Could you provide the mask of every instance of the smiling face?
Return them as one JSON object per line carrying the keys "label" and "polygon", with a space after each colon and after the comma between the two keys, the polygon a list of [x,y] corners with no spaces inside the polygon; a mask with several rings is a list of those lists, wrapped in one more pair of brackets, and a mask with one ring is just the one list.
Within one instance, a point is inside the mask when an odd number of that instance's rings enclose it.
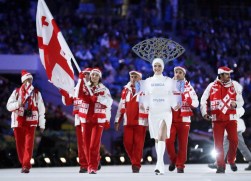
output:
{"label": "smiling face", "polygon": [[163,71],[162,65],[160,63],[156,62],[155,64],[154,62],[153,70],[155,75],[161,75]]}
{"label": "smiling face", "polygon": [[98,84],[100,81],[100,77],[98,73],[93,72],[90,76],[91,81],[94,85],[98,85]]}
{"label": "smiling face", "polygon": [[174,79],[177,80],[184,80],[185,76],[185,73],[180,69],[176,69],[174,73]]}

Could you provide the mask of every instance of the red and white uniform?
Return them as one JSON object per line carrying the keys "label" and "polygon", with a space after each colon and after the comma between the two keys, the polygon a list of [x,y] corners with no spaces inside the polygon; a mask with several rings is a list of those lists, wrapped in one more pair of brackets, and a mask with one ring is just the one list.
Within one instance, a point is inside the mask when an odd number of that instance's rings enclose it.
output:
{"label": "red and white uniform", "polygon": [[[192,109],[190,108],[194,108],[198,107],[199,103],[196,93],[191,85],[186,80],[185,84],[184,91],[181,96],[182,96],[182,105],[180,109],[176,110],[172,109],[172,116],[173,114],[172,121],[171,130],[169,139],[166,139],[166,146],[167,150],[171,163],[176,165],[177,168],[183,168],[185,167],[185,163],[187,159],[187,152],[188,136],[190,128],[190,124],[191,120],[190,118],[193,114]],[[178,149],[176,154],[175,147],[176,136],[177,136],[178,142]]]}
{"label": "red and white uniform", "polygon": [[38,124],[40,128],[44,129],[46,120],[45,119],[45,109],[43,100],[40,92],[36,89],[33,90],[29,97],[26,97],[26,101],[24,103],[28,106],[26,109],[32,110],[32,116],[28,117],[24,116],[24,112],[25,108],[19,106],[21,101],[20,88],[14,90],[8,100],[7,105],[7,110],[12,112],[11,119],[11,126],[13,129],[16,142],[16,147],[19,160],[23,168],[31,169],[30,161],[32,156],[34,144],[35,131]]}
{"label": "red and white uniform", "polygon": [[[228,134],[228,138],[230,143],[229,145],[228,158],[228,164],[234,164],[235,160],[238,142],[237,129],[237,123],[236,121],[238,117],[236,113],[236,109],[231,108],[230,105],[232,101],[235,101],[238,109],[244,105],[244,101],[242,95],[242,87],[239,83],[235,81],[231,81],[227,84],[223,84],[218,78],[214,82],[210,83],[204,92],[201,99],[201,105],[200,109],[201,109],[202,116],[208,114],[212,116],[213,131],[215,144],[215,148],[218,154],[217,157],[217,166],[225,168],[223,145],[224,130],[226,130]],[[208,112],[208,101],[210,104],[210,109],[211,113]]]}
{"label": "red and white uniform", "polygon": [[73,105],[73,114],[75,117],[75,122],[77,142],[78,150],[78,155],[79,159],[80,169],[84,169],[83,168],[87,170],[88,169],[88,165],[84,150],[84,141],[83,137],[82,128],[80,123],[80,119],[78,114],[80,105],[81,105],[83,100],[79,98],[79,92],[80,84],[84,81],[79,81],[76,87],[75,88],[75,93],[74,97],[73,97],[68,94],[66,94],[62,95],[62,102],[66,105]]}
{"label": "red and white uniform", "polygon": [[96,172],[98,168],[99,160],[99,153],[103,128],[110,122],[111,112],[110,114],[112,102],[113,101],[111,97],[110,92],[101,82],[96,86],[91,87],[91,91],[93,92],[93,96],[91,96],[86,86],[83,86],[83,93],[80,97],[80,99],[82,95],[84,101],[82,103],[79,109],[79,115],[81,123],[83,127],[83,136],[85,144],[84,143],[85,148],[84,149],[88,164],[88,169],[89,173],[92,171]]}
{"label": "red and white uniform", "polygon": [[121,94],[121,99],[120,101],[115,119],[115,123],[120,123],[124,118],[124,135],[123,140],[125,149],[130,159],[132,166],[135,167],[140,168],[141,166],[141,161],[143,150],[145,138],[146,130],[146,126],[148,126],[148,113],[144,111],[145,110],[139,108],[139,97],[140,95],[136,93],[135,87],[129,82],[124,88]]}

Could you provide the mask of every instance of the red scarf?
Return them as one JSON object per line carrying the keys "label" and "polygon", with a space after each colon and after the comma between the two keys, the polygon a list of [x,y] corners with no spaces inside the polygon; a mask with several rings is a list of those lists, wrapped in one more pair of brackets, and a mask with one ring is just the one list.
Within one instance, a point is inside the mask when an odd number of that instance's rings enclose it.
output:
{"label": "red scarf", "polygon": [[191,100],[190,93],[189,93],[192,89],[190,84],[188,83],[190,82],[185,81],[185,83],[184,92],[181,94],[182,98],[182,104],[181,108],[176,111],[173,110],[172,112],[173,114],[173,122],[181,122],[183,121],[183,117],[185,117],[192,116],[193,114],[191,107]]}
{"label": "red scarf", "polygon": [[32,86],[32,90],[31,91],[31,86],[26,86],[23,84],[20,88],[16,89],[17,95],[17,100],[19,99],[19,95],[20,97],[22,102],[22,105],[25,105],[21,107],[17,110],[18,117],[17,115],[18,126],[22,127],[23,126],[34,124],[37,124],[38,122],[38,118],[37,120],[30,120],[31,119],[33,118],[33,116],[29,117],[29,122],[29,123],[25,120],[28,118],[24,115],[24,111],[27,110],[29,110],[36,113],[37,115],[38,110],[37,105],[34,105],[34,99],[37,100],[37,96],[38,90],[36,89]]}
{"label": "red scarf", "polygon": [[237,94],[234,87],[234,84],[230,81],[226,83],[224,83],[218,79],[213,83],[213,85],[210,91],[210,98],[211,106],[210,104],[212,114],[216,114],[218,117],[218,119],[222,119],[223,120],[228,119],[229,116],[228,115],[225,119],[224,115],[235,114],[236,114],[236,110],[231,108],[230,105],[232,101],[236,101],[236,96]]}
{"label": "red scarf", "polygon": [[192,110],[191,109],[191,102],[187,101],[190,99],[191,100],[190,94],[190,90],[191,92],[192,90],[191,86],[188,81],[185,81],[184,93],[183,91],[182,96],[182,104],[180,116],[192,116],[193,114]]}

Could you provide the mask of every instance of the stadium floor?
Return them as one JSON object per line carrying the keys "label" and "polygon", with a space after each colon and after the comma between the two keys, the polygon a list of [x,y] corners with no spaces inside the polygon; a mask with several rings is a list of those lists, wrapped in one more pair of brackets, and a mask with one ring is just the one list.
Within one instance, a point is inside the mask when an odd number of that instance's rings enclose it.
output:
{"label": "stadium floor", "polygon": [[238,172],[232,172],[227,164],[226,174],[216,174],[214,170],[208,168],[206,164],[187,164],[185,170],[185,174],[180,174],[176,173],[176,170],[172,172],[168,172],[168,165],[166,165],[166,173],[163,175],[155,175],[153,171],[155,166],[153,165],[143,165],[141,169],[140,173],[131,173],[131,169],[130,165],[123,166],[119,165],[113,166],[102,166],[101,170],[95,175],[84,173],[78,173],[79,169],[78,167],[54,167],[32,168],[30,174],[24,174],[20,173],[21,168],[9,169],[0,169],[0,180],[3,181],[56,181],[84,181],[102,181],[141,181],[139,180],[148,181],[159,181],[161,180],[166,181],[170,180],[181,181],[226,181],[224,180],[232,181],[236,180],[247,181],[251,179],[251,171],[245,171],[244,168],[246,168],[248,164],[237,164],[238,168]]}

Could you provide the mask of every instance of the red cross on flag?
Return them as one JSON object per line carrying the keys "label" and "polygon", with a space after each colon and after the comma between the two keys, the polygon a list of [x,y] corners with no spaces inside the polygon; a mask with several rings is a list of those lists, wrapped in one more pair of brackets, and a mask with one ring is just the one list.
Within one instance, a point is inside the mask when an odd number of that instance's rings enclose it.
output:
{"label": "red cross on flag", "polygon": [[44,0],[38,0],[36,19],[36,24],[38,43],[40,58],[43,65],[46,71],[46,73],[50,82],[57,87],[62,89],[74,95],[74,73],[71,62],[71,59],[74,59],[73,55],[66,42],[55,21]]}

